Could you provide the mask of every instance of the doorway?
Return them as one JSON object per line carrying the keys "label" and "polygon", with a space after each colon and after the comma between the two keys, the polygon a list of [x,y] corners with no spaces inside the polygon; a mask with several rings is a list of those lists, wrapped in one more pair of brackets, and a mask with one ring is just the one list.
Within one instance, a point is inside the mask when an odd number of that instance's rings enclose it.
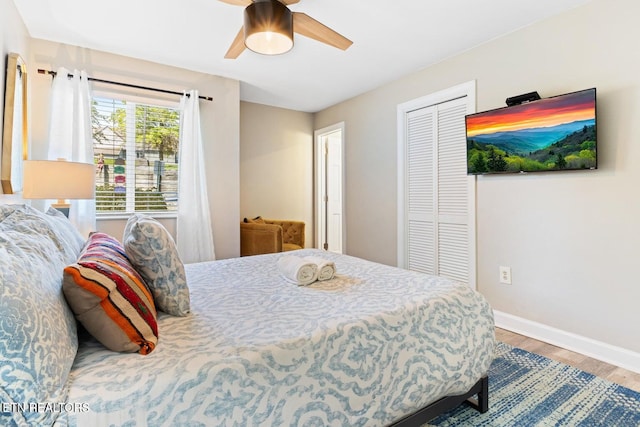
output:
{"label": "doorway", "polygon": [[344,190],[344,165],[343,161],[344,145],[344,122],[314,131],[316,183],[315,184],[316,228],[316,247],[333,252],[341,253],[345,250],[344,233],[344,206],[343,202]]}

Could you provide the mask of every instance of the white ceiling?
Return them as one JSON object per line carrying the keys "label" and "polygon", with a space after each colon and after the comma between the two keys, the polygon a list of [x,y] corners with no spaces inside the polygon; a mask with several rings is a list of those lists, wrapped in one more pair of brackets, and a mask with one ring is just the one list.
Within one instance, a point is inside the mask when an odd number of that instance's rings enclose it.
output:
{"label": "white ceiling", "polygon": [[263,56],[246,50],[235,60],[224,59],[224,54],[243,23],[243,8],[212,0],[111,0],[107,2],[80,0],[13,0],[32,37],[114,53],[240,80],[242,100],[308,112],[315,112],[443,60],[497,37],[590,1],[584,0],[304,0],[289,7],[293,11],[304,12],[352,40],[354,44],[345,52],[295,34],[295,47],[288,53],[277,56]]}

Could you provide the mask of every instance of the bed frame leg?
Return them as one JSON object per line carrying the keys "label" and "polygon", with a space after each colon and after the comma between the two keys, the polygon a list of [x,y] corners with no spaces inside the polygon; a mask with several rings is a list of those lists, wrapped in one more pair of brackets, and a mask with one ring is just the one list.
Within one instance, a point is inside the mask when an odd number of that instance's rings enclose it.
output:
{"label": "bed frame leg", "polygon": [[477,398],[470,398],[467,400],[470,405],[481,413],[484,413],[488,411],[489,404],[488,381],[488,377],[486,376],[480,379],[479,388],[477,392]]}
{"label": "bed frame leg", "polygon": [[489,400],[488,385],[488,375],[480,379],[468,392],[461,395],[445,397],[392,424],[391,427],[417,427],[422,426],[433,418],[458,406],[465,401],[473,408],[479,412],[484,413],[488,411]]}

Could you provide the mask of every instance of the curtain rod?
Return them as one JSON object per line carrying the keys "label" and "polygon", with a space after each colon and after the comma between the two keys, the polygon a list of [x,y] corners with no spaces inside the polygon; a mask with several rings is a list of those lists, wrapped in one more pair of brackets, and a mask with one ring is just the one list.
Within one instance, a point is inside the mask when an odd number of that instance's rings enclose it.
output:
{"label": "curtain rod", "polygon": [[[191,96],[188,93],[184,94],[180,92],[163,89],[149,87],[131,84],[100,79],[96,78],[88,77],[88,80],[103,83],[117,85],[132,88],[147,90],[170,94],[182,96],[182,95]],[[40,69],[36,70],[40,74],[45,74],[52,75],[54,78],[57,74],[56,71]],[[200,94],[199,98],[208,101],[213,101],[213,97],[201,96]],[[68,76],[69,78],[73,77],[73,74],[69,73]]]}

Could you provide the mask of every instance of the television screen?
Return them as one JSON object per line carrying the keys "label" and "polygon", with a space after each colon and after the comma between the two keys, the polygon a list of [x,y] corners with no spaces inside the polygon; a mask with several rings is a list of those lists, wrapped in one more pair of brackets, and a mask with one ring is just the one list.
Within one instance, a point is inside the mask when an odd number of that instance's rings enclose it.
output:
{"label": "television screen", "polygon": [[597,169],[596,142],[596,88],[585,90],[474,114],[466,115],[467,160],[468,174],[483,174],[592,169]]}

